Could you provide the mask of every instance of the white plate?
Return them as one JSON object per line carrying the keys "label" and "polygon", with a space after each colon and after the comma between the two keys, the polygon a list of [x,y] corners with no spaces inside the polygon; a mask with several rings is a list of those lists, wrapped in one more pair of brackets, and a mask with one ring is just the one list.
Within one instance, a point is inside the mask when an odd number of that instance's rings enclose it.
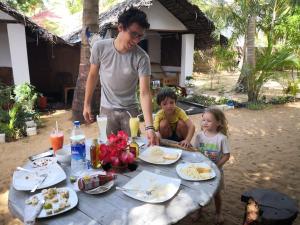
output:
{"label": "white plate", "polygon": [[123,193],[133,198],[144,202],[153,203],[161,203],[166,201],[172,198],[176,194],[179,189],[181,181],[180,179],[173,178],[160,175],[146,171],[141,171],[138,175],[131,179],[128,183],[123,186],[124,188],[151,191],[151,195],[147,195],[146,193],[133,191],[123,191]]}
{"label": "white plate", "polygon": [[13,175],[13,187],[17,190],[26,191],[30,191],[41,179],[41,177],[37,176],[38,175],[43,174],[47,174],[47,178],[44,181],[37,189],[41,189],[49,187],[58,183],[66,179],[66,175],[63,169],[56,163],[55,163],[46,167],[30,168],[32,170],[37,172],[37,175],[34,173],[29,173],[25,171],[15,171]]}
{"label": "white plate", "polygon": [[44,167],[48,166],[57,162],[57,159],[53,157],[42,157],[44,158],[40,158],[33,161],[31,163],[32,168]]}
{"label": "white plate", "polygon": [[[78,198],[76,193],[73,189],[66,187],[62,187],[64,188],[57,188],[58,191],[65,191],[65,190],[69,191],[69,195],[68,202],[70,205],[70,206],[64,209],[63,210],[56,213],[53,212],[53,214],[49,215],[46,214],[46,211],[43,207],[37,218],[42,218],[51,217],[65,212],[70,210],[75,207],[78,203]],[[39,193],[35,195],[34,196],[37,196],[40,201],[44,199],[43,194],[41,193]],[[59,202],[57,203],[52,203],[53,207],[54,208],[58,208]],[[32,196],[30,198],[34,197]]]}
{"label": "white plate", "polygon": [[[143,160],[144,161],[154,164],[162,165],[166,165],[174,163],[181,158],[182,150],[174,148],[165,147],[159,146],[151,146],[153,147],[149,147],[139,155],[139,158]],[[177,157],[174,159],[166,159],[161,156],[159,157],[153,156],[153,154],[151,154],[151,148],[153,148],[154,147],[159,147],[164,153],[164,155],[170,155],[172,156],[177,154]]]}
{"label": "white plate", "polygon": [[[217,175],[216,174],[213,168],[208,164],[204,162],[200,162],[202,163],[182,163],[177,165],[176,167],[176,171],[179,176],[183,179],[191,181],[195,181],[208,180],[213,178]],[[182,169],[189,167],[187,166],[199,167],[206,168],[210,168],[211,170],[211,172],[209,173],[204,173],[200,175],[197,178],[195,177],[188,176],[188,175],[182,172]]]}
{"label": "white plate", "polygon": [[104,185],[103,185],[91,190],[85,191],[83,192],[94,195],[99,194],[106,192],[112,188],[114,184],[114,180],[110,181]]}

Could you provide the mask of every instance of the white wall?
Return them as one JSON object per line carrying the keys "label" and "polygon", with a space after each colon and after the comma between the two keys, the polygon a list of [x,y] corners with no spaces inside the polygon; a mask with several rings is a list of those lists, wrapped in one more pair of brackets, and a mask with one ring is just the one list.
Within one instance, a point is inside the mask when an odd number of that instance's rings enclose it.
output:
{"label": "white wall", "polygon": [[150,24],[150,30],[160,30],[181,31],[186,31],[187,29],[179,20],[162,5],[156,0],[153,0],[153,5],[149,8],[142,8],[142,9],[147,15],[148,20]]}
{"label": "white wall", "polygon": [[181,74],[179,80],[179,85],[184,87],[185,85],[185,78],[188,76],[192,76],[193,70],[193,64],[194,44],[194,34],[186,34],[182,35],[182,42],[181,69]]}
{"label": "white wall", "polygon": [[154,31],[150,31],[146,33],[148,34],[147,35],[146,39],[148,40],[148,52],[150,59],[150,61],[156,63],[160,63],[161,61],[161,38],[159,33]]}
{"label": "white wall", "polygon": [[21,84],[25,82],[30,82],[28,63],[27,53],[26,40],[25,32],[25,28],[23,24],[7,24],[7,31],[9,40],[9,44],[11,55],[11,59],[13,71],[14,82],[16,85]]}
{"label": "white wall", "polygon": [[0,67],[11,67],[11,59],[9,45],[7,30],[7,25],[4,23],[0,23]]}

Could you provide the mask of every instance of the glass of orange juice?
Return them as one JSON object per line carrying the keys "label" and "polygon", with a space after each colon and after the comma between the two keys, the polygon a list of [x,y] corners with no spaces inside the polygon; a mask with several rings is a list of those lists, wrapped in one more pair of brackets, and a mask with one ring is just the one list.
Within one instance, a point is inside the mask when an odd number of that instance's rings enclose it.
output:
{"label": "glass of orange juice", "polygon": [[53,131],[50,135],[50,140],[53,151],[54,149],[54,154],[55,154],[57,150],[62,148],[63,147],[64,135],[62,131],[55,131],[57,130]]}
{"label": "glass of orange juice", "polygon": [[137,137],[139,129],[139,118],[137,117],[131,117],[129,121],[129,125],[131,133],[131,137]]}

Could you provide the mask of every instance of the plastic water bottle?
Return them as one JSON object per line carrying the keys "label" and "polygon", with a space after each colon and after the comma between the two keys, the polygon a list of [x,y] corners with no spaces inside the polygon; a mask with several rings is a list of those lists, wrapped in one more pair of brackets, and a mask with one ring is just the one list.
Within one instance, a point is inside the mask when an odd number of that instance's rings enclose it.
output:
{"label": "plastic water bottle", "polygon": [[83,132],[80,128],[80,122],[78,121],[74,121],[74,125],[73,129],[71,133],[70,142],[71,140],[71,171],[72,175],[79,176],[83,171],[86,167],[86,155],[85,140],[85,136]]}

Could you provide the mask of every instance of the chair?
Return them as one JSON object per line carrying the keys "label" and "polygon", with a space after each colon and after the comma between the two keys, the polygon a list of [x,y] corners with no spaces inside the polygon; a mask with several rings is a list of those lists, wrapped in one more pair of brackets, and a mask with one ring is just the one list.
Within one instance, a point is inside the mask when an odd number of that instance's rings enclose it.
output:
{"label": "chair", "polygon": [[72,74],[67,72],[58,72],[56,75],[58,83],[59,83],[59,88],[61,92],[62,90],[62,94],[64,101],[65,105],[67,105],[68,101],[68,95],[69,91],[73,90],[74,92],[75,88],[75,83]]}

